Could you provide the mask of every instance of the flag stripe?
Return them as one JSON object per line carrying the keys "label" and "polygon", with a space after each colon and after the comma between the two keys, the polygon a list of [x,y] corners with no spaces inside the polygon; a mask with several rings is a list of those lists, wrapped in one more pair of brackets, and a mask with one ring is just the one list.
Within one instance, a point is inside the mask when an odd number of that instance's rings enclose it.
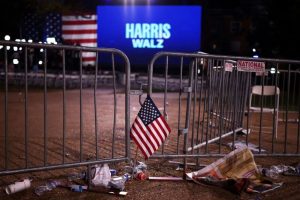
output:
{"label": "flag stripe", "polygon": [[150,131],[153,138],[154,136],[157,140],[159,145],[163,144],[162,143],[162,139],[163,140],[160,135],[160,134],[157,133],[153,128],[151,124],[150,123],[147,127],[147,128],[149,131],[149,133]]}
{"label": "flag stripe", "polygon": [[160,129],[163,133],[165,136],[166,137],[169,135],[167,134],[168,132],[167,133],[163,127],[164,125],[160,123],[159,119],[157,119],[157,123],[158,121],[157,125],[158,125]]}
{"label": "flag stripe", "polygon": [[82,52],[82,56],[85,58],[89,58],[88,59],[92,58],[96,58],[96,52]]}
{"label": "flag stripe", "polygon": [[142,148],[143,146],[144,151],[148,154],[152,154],[150,153],[154,150],[151,150],[149,146],[150,146],[148,142],[147,144],[147,140],[143,137],[143,134],[142,134],[135,129],[135,127],[133,127],[132,130],[133,134],[134,132],[135,137],[139,139],[140,143],[139,143]]}
{"label": "flag stripe", "polygon": [[97,32],[96,28],[95,30],[85,29],[87,30],[81,30],[73,29],[75,30],[70,29],[72,30],[63,30],[63,34],[67,34],[65,35],[70,34],[90,34],[97,33]]}
{"label": "flag stripe", "polygon": [[95,43],[81,43],[81,46],[92,47],[97,47],[97,44]]}
{"label": "flag stripe", "polygon": [[89,62],[94,61],[92,62],[96,61],[96,58],[92,57],[86,57],[82,58],[82,61],[85,62]]}
{"label": "flag stripe", "polygon": [[145,142],[142,137],[141,137],[139,132],[137,132],[137,129],[133,126],[131,129],[131,134],[133,134],[133,135],[139,142],[139,146],[141,146],[146,154],[150,154],[148,153],[151,152],[145,145]]}
{"label": "flag stripe", "polygon": [[154,152],[156,148],[149,137],[148,138],[148,134],[142,131],[140,128],[141,125],[139,125],[139,119],[138,117],[136,122],[138,123],[135,123],[134,128],[138,131],[136,132],[141,134],[139,134],[142,138],[147,144],[147,146],[148,144],[150,149],[151,147],[151,150],[149,149],[150,152]]}
{"label": "flag stripe", "polygon": [[83,66],[94,65],[95,65],[95,61],[83,61]]}
{"label": "flag stripe", "polygon": [[80,21],[91,20],[97,20],[97,15],[91,14],[93,15],[64,15],[62,18],[63,21],[75,21],[82,20]]}
{"label": "flag stripe", "polygon": [[154,150],[156,150],[159,146],[159,145],[149,133],[145,126],[143,124],[139,117],[137,117],[137,124],[140,130],[147,138],[151,143]]}
{"label": "flag stripe", "polygon": [[142,148],[143,146],[143,148],[146,153],[146,154],[151,155],[151,153],[153,150],[153,149],[151,150],[149,146],[149,143],[147,143],[145,138],[144,138],[142,133],[137,131],[136,127],[133,127],[132,131],[137,139],[141,142],[139,143]]}
{"label": "flag stripe", "polygon": [[93,42],[95,42],[96,38],[97,38],[97,34],[93,34],[95,33],[91,34],[66,34],[64,38],[66,40],[73,40],[80,39],[84,39],[88,38],[95,39]]}
{"label": "flag stripe", "polygon": [[83,21],[85,20],[77,21],[73,20],[75,21],[63,21],[63,26],[66,25],[90,25],[90,24],[92,25],[97,23],[97,21],[95,20],[87,20]]}
{"label": "flag stripe", "polygon": [[163,138],[163,140],[165,140],[167,136],[162,130],[156,120],[153,122],[153,127],[158,131]]}
{"label": "flag stripe", "polygon": [[157,119],[160,123],[157,124],[161,125],[165,132],[165,133],[169,133],[170,132],[170,128],[168,127],[166,122],[163,117],[161,117]]}
{"label": "flag stripe", "polygon": [[144,156],[145,157],[149,157],[150,154],[149,153],[146,149],[145,151],[145,148],[143,144],[140,140],[138,136],[137,136],[135,132],[131,131],[130,133],[132,137],[132,138],[136,143],[142,152]]}
{"label": "flag stripe", "polygon": [[160,142],[158,138],[154,135],[152,134],[151,130],[149,130],[148,126],[145,126],[145,130],[151,137],[155,142],[155,144],[158,148],[160,146]]}
{"label": "flag stripe", "polygon": [[62,28],[63,34],[65,30],[96,30],[97,28],[97,24],[93,25],[76,25],[78,26],[72,25],[63,25]]}
{"label": "flag stripe", "polygon": [[80,43],[78,44],[85,43],[96,43],[97,41],[97,39],[93,39],[87,38],[89,39],[65,39],[65,42]]}

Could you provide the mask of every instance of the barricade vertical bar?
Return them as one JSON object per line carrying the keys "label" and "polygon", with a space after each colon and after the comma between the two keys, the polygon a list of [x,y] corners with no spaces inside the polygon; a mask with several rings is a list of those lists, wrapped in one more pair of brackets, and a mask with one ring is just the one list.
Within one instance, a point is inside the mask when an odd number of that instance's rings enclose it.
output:
{"label": "barricade vertical bar", "polygon": [[44,52],[44,166],[48,165],[47,164],[47,146],[48,145],[47,140],[48,133],[47,132],[47,49],[45,49]]}
{"label": "barricade vertical bar", "polygon": [[[246,106],[249,99],[249,96],[251,88],[251,73],[247,73],[247,81],[246,79],[247,83],[247,86],[245,92],[245,102],[244,100],[245,106]],[[248,133],[249,135],[248,130],[249,132],[248,128],[248,124],[247,127],[247,128],[246,132],[247,130],[246,140],[246,144],[248,144]],[[243,113],[243,116],[245,116],[245,110]],[[249,111],[246,113],[249,114]],[[243,110],[245,109],[243,108],[242,108]],[[248,110],[248,105],[247,108]],[[248,120],[248,117],[247,118]],[[243,122],[242,123],[243,125]]]}
{"label": "barricade vertical bar", "polygon": [[219,121],[220,125],[218,126],[220,126],[218,130],[220,131],[218,131],[219,137],[219,153],[221,153],[221,148],[222,136],[223,128],[224,116],[223,118],[224,112],[224,108],[223,104],[224,100],[224,83],[225,67],[225,60],[223,60],[223,66],[224,66],[222,70],[221,77],[221,84],[220,89],[221,87],[220,97],[221,95],[220,102],[220,123]]}
{"label": "barricade vertical bar", "polygon": [[215,77],[216,72],[215,71],[214,67],[216,64],[215,58],[212,63],[212,68],[210,72],[211,72],[210,77],[210,82],[209,80],[210,86],[210,92],[208,98],[209,104],[207,112],[208,116],[208,141],[212,136],[212,130],[211,125],[213,124],[213,120],[211,116],[213,116],[214,108],[214,97]]}
{"label": "barricade vertical bar", "polygon": [[222,133],[220,131],[219,127],[217,127],[218,121],[223,120],[224,120],[223,116],[219,113],[221,113],[221,105],[224,103],[221,101],[222,97],[221,95],[223,91],[221,91],[222,89],[222,84],[223,74],[225,69],[224,60],[219,60],[219,61],[221,68],[219,68],[218,72],[218,76],[216,81],[217,83],[217,92],[215,97],[216,99],[217,108],[216,109],[216,115],[214,124],[214,128],[215,136],[213,137],[217,137],[221,135]]}
{"label": "barricade vertical bar", "polygon": [[117,106],[116,89],[116,77],[115,66],[115,62],[114,53],[112,53],[112,62],[113,78],[113,82],[114,98],[114,111],[113,128],[112,145],[112,158],[114,158],[115,139],[116,123]]}
{"label": "barricade vertical bar", "polygon": [[178,155],[179,151],[179,142],[180,134],[181,118],[181,112],[182,96],[182,83],[183,67],[183,58],[181,55],[180,62],[180,72],[179,93],[179,103],[178,107],[179,105],[178,112],[178,128],[177,143],[177,147],[176,152]]}
{"label": "barricade vertical bar", "polygon": [[215,60],[210,60],[209,65],[209,79],[207,95],[207,106],[206,111],[207,109],[207,114],[206,131],[206,138],[205,153],[208,153],[208,143],[209,131],[210,115],[211,106],[210,102],[211,97],[212,77],[212,68],[214,61]]}
{"label": "barricade vertical bar", "polygon": [[227,130],[229,125],[230,125],[232,118],[231,120],[232,114],[231,109],[233,94],[232,95],[233,90],[232,89],[232,85],[230,81],[231,79],[232,81],[233,77],[234,71],[230,73],[225,73],[225,87],[226,85],[225,92],[226,96],[224,96],[226,104],[225,107],[225,118],[229,120],[226,120],[226,130]]}
{"label": "barricade vertical bar", "polygon": [[233,107],[234,105],[233,112],[232,130],[233,132],[232,136],[233,140],[232,143],[233,147],[235,146],[236,134],[236,119],[237,115],[236,117],[237,107],[237,97],[238,84],[239,76],[238,76],[239,74],[237,70],[235,70],[235,77],[234,92]]}
{"label": "barricade vertical bar", "polygon": [[273,113],[274,111],[273,120],[273,126],[272,137],[272,141],[271,152],[274,153],[274,149],[275,135],[278,130],[277,130],[278,128],[275,123],[278,123],[275,120],[279,121],[278,120],[278,114],[276,118],[275,116],[275,109],[279,109],[280,108],[275,108],[275,107],[277,104],[278,98],[275,96],[279,95],[277,93],[277,89],[276,89],[278,86],[278,64],[276,65],[275,74],[275,84],[272,85],[276,85],[275,86],[274,90],[275,88],[274,103],[274,108]]}
{"label": "barricade vertical bar", "polygon": [[152,60],[150,65],[148,65],[148,90],[147,92],[150,97],[152,94],[152,83],[153,71],[153,67],[154,63]]}
{"label": "barricade vertical bar", "polygon": [[28,165],[28,69],[27,52],[28,48],[26,47],[25,46],[25,50],[24,54],[25,58],[24,57],[25,67],[25,166],[27,169]]}
{"label": "barricade vertical bar", "polygon": [[65,49],[63,49],[62,52],[63,75],[63,145],[62,149],[63,147],[62,159],[63,165],[65,162],[65,154],[66,156],[65,149],[66,133],[66,74],[65,67],[66,69],[65,62]]}
{"label": "barricade vertical bar", "polygon": [[283,75],[283,87],[281,101],[282,102],[286,101],[284,99],[284,98],[286,95],[285,96],[285,91],[286,87],[285,89],[286,83],[286,73],[283,73],[282,77]]}
{"label": "barricade vertical bar", "polygon": [[230,104],[229,109],[231,114],[230,115],[230,121],[231,119],[230,125],[230,129],[234,129],[235,113],[236,109],[235,105],[236,95],[237,76],[237,71],[235,71],[237,70],[233,71],[232,78],[235,81],[230,81],[230,87],[232,91],[231,92],[231,97],[233,97],[229,100],[231,101]]}
{"label": "barricade vertical bar", "polygon": [[[212,80],[211,78],[210,82],[212,86],[211,95],[212,104],[211,105],[211,109],[207,111],[210,112],[211,112],[212,116],[213,116],[216,111],[215,106],[215,98],[216,100],[215,96],[217,91],[217,84],[215,80],[217,79],[218,75],[218,71],[219,65],[218,60],[214,60],[214,65],[215,63],[216,67],[213,67],[212,72]],[[210,120],[210,138],[212,137],[212,130],[214,122],[214,118],[213,117],[208,119]],[[214,135],[213,138],[215,135],[215,131],[213,131]]]}
{"label": "barricade vertical bar", "polygon": [[[202,99],[203,85],[204,67],[202,66],[201,72],[202,76],[201,74],[200,84],[201,83],[199,92],[199,96],[198,111],[198,116],[197,133],[197,144],[199,144],[199,129],[201,132],[200,128],[201,122],[201,105]],[[202,130],[201,134],[202,133],[200,137],[200,143],[202,143],[203,137],[203,127],[202,125]],[[200,150],[198,147],[197,153],[199,154]],[[198,82],[198,77],[197,79],[197,84]],[[198,159],[197,162],[198,164]],[[204,114],[204,111],[203,112]]]}
{"label": "barricade vertical bar", "polygon": [[[243,121],[244,111],[244,107],[242,106],[246,105],[246,99],[248,86],[247,83],[247,74],[246,74],[242,72],[240,73],[241,75],[239,86],[239,97],[241,100],[239,104],[238,113],[239,113],[238,118],[238,126],[241,127],[242,127]],[[242,84],[245,83],[247,84]],[[243,92],[244,90],[244,94]]]}
{"label": "barricade vertical bar", "polygon": [[[197,95],[196,97],[197,91],[197,79],[198,63],[198,59],[196,58],[195,66],[193,66],[194,70],[193,83],[193,105],[192,122],[192,131],[191,146],[194,146],[194,141],[195,123],[196,107]],[[194,149],[192,149],[192,154],[194,153]]]}
{"label": "barricade vertical bar", "polygon": [[82,58],[82,50],[79,51],[80,59],[80,162],[82,162],[83,158],[83,154],[82,149],[83,149],[82,145],[83,141],[83,118],[82,114],[83,116],[82,107],[82,95],[83,85],[82,81],[83,71],[82,67],[83,69],[82,63],[83,65]]}
{"label": "barricade vertical bar", "polygon": [[[224,64],[224,60],[220,60],[218,61],[220,64],[221,68],[219,68],[218,72],[218,76],[216,81],[217,83],[217,93],[215,98],[216,98],[217,107],[216,110],[216,115],[214,125],[215,126],[214,128],[215,136],[213,137],[217,137],[221,135],[222,133],[220,130],[220,125],[217,129],[218,120],[219,122],[224,120],[223,116],[221,114],[221,105],[223,104],[222,97],[223,92],[222,89],[222,82],[225,65]],[[221,144],[218,145],[221,146]],[[219,149],[220,151],[220,146]]]}
{"label": "barricade vertical bar", "polygon": [[249,130],[250,126],[249,128],[250,124],[249,126],[250,110],[250,105],[249,98],[251,87],[251,74],[250,72],[246,74],[248,74],[248,79],[247,81],[249,86],[249,90],[247,90],[248,103],[247,106],[247,113],[246,128],[247,129],[246,131],[247,135],[246,133],[246,143],[248,146],[249,134]]}
{"label": "barricade vertical bar", "polygon": [[259,153],[261,153],[262,139],[262,124],[263,114],[263,110],[264,98],[263,100],[264,92],[264,77],[266,76],[262,75],[261,81],[262,87],[262,95],[260,97],[260,118],[259,133]]}
{"label": "barricade vertical bar", "polygon": [[284,153],[287,153],[287,135],[288,121],[289,103],[290,91],[290,87],[291,71],[291,66],[289,63],[288,68],[288,75],[287,90],[286,103],[285,118],[286,123],[285,124],[285,138],[284,149]]}
{"label": "barricade vertical bar", "polygon": [[[196,116],[198,121],[198,123],[194,122],[192,123],[195,123],[196,127],[196,145],[200,144],[199,143],[199,134],[200,122],[201,100],[201,95],[199,91],[199,97],[200,95],[198,103],[198,109]],[[199,89],[198,88],[200,87],[201,88],[202,83],[202,81],[200,86],[199,86],[198,85],[199,78],[198,74],[201,74],[197,72],[202,72],[201,65],[199,65],[197,71],[194,73],[196,74],[195,79],[195,83],[197,86],[196,85],[195,96],[196,102],[197,104],[198,92]],[[199,160],[197,157],[196,161],[196,165],[199,166]],[[197,154],[199,154],[199,149],[196,150]],[[196,103],[195,106],[195,110],[197,105]],[[201,59],[200,62],[201,64]]]}
{"label": "barricade vertical bar", "polygon": [[[297,153],[299,153],[299,148],[300,134],[300,100],[298,100],[298,132],[297,136],[298,134],[297,139]],[[300,87],[298,87],[298,94],[300,94]],[[298,98],[300,98],[299,96]]]}
{"label": "barricade vertical bar", "polygon": [[294,74],[294,79],[293,90],[292,94],[293,94],[292,100],[292,104],[296,106],[296,98],[297,100],[296,93],[297,95],[296,90],[297,76],[297,74],[298,73]]}
{"label": "barricade vertical bar", "polygon": [[[169,58],[170,57],[166,56],[165,74],[165,83],[164,98],[164,109],[163,114],[166,120],[167,121],[168,121],[167,106],[167,96],[168,84],[167,80],[168,74],[169,62]],[[161,151],[163,155],[164,153],[164,149],[165,143],[162,144],[162,147]]]}
{"label": "barricade vertical bar", "polygon": [[[190,114],[191,102],[191,92],[188,92],[187,101],[186,114],[185,125],[185,129],[189,130]],[[189,67],[189,78],[188,87],[192,87],[193,70],[193,66],[191,64]],[[186,156],[187,153],[187,150],[188,134],[189,131],[188,132],[184,134],[184,148],[183,152]],[[186,158],[183,159],[184,167],[184,172],[186,172],[187,164],[186,166],[187,162]]]}
{"label": "barricade vertical bar", "polygon": [[5,60],[5,97],[4,101],[5,107],[4,117],[5,121],[5,126],[4,130],[5,138],[5,169],[8,169],[8,136],[8,61],[7,50],[7,46],[4,46]]}
{"label": "barricade vertical bar", "polygon": [[[203,110],[202,115],[202,123],[201,138],[201,144],[204,140],[204,132],[205,116],[205,112],[207,109],[207,95],[208,97],[207,93],[208,91],[207,84],[209,83],[207,83],[209,80],[208,81],[206,77],[205,88],[203,89],[204,86],[202,86],[202,90],[204,94]],[[202,79],[203,81],[203,78]]]}
{"label": "barricade vertical bar", "polygon": [[131,74],[130,66],[130,62],[127,56],[122,54],[124,56],[126,67],[126,81],[125,98],[125,114],[126,112],[125,119],[125,135],[126,143],[125,141],[126,147],[126,154],[128,161],[131,157],[130,150],[130,124],[130,94],[129,96],[130,88],[130,72]]}
{"label": "barricade vertical bar", "polygon": [[98,52],[96,52],[96,56],[95,73],[94,94],[94,109],[95,113],[94,111],[95,121],[95,144],[96,156],[97,161],[99,156],[98,153],[98,123],[97,106],[97,93],[98,79],[97,81],[98,75]]}

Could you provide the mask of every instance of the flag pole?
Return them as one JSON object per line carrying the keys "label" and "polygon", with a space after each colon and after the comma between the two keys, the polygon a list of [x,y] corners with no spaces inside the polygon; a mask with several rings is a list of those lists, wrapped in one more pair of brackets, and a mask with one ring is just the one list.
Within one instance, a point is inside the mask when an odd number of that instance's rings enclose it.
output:
{"label": "flag pole", "polygon": [[136,166],[137,162],[137,158],[138,154],[138,145],[134,145],[136,146],[135,157],[134,159],[136,160],[134,161]]}

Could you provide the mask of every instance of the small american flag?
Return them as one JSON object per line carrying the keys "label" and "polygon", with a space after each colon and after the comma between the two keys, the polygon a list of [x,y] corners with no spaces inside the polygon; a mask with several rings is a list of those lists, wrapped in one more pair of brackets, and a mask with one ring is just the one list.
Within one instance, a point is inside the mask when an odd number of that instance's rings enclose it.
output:
{"label": "small american flag", "polygon": [[[63,15],[62,18],[62,36],[66,44],[78,45],[82,46],[93,47],[97,47],[97,15]],[[94,52],[83,52],[82,56],[83,64],[84,65],[94,65],[96,61],[96,53]]]}
{"label": "small american flag", "polygon": [[150,97],[151,96],[147,96],[135,120],[132,125],[130,133],[131,138],[133,139],[143,154],[146,160],[160,147],[160,146],[165,140],[168,136],[171,131],[169,126]]}

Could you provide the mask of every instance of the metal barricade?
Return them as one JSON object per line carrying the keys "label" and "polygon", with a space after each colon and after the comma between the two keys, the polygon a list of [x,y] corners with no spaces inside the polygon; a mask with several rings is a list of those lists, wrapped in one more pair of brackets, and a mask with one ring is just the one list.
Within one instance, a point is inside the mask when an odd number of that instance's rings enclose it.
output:
{"label": "metal barricade", "polygon": [[[172,131],[169,137],[160,149],[151,158],[162,158],[169,159],[184,158],[185,163],[187,158],[210,157],[216,157],[223,156],[238,146],[245,145],[252,149],[255,156],[299,156],[299,147],[300,125],[299,121],[300,111],[299,83],[300,61],[271,59],[263,59],[191,53],[171,52],[160,52],[155,55],[151,61],[149,68],[148,85],[148,95],[162,108],[162,112],[167,119]],[[249,98],[254,85],[260,85],[264,88],[269,85],[280,88],[280,95],[278,127],[274,126],[276,122],[276,115],[268,116],[263,115],[263,108],[253,115],[250,114]],[[261,99],[255,100],[256,105],[262,107],[272,101],[274,102],[276,97],[263,101]],[[265,134],[262,119],[266,120],[271,129],[271,134]],[[258,129],[254,130],[251,122],[258,122]],[[275,139],[275,129],[278,129],[278,138]],[[246,65],[250,69],[246,70],[242,65]],[[274,111],[276,107],[270,107]],[[162,80],[157,84],[159,78]],[[154,87],[156,93],[152,92]],[[249,119],[254,116],[254,120]]]}
{"label": "metal barricade", "polygon": [[[95,48],[76,46],[54,45],[0,41],[1,48],[0,55],[1,64],[0,69],[0,143],[0,175],[4,175],[54,169],[66,168],[103,163],[114,163],[128,160],[130,156],[129,124],[130,114],[129,110],[130,70],[130,63],[126,55],[121,50],[106,48]],[[83,57],[86,53],[96,56],[95,66],[83,66]],[[122,72],[125,85],[118,83],[118,69]],[[102,89],[104,84],[108,86]],[[100,62],[105,59],[105,63]],[[19,55],[14,57],[15,53]]]}

